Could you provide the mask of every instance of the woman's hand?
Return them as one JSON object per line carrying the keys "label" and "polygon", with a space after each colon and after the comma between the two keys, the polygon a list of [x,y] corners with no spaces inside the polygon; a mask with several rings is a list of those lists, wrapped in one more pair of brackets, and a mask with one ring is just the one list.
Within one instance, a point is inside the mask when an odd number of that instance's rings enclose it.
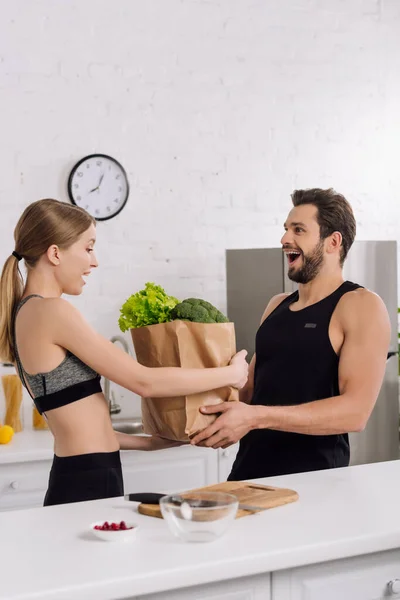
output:
{"label": "woman's hand", "polygon": [[147,450],[157,450],[170,448],[189,444],[191,441],[174,441],[166,439],[156,435],[152,435],[148,440],[148,446]]}
{"label": "woman's hand", "polygon": [[234,379],[232,383],[232,386],[238,389],[240,389],[244,387],[247,381],[248,377],[249,366],[246,360],[247,350],[241,350],[233,356],[229,364],[235,368],[234,374]]}

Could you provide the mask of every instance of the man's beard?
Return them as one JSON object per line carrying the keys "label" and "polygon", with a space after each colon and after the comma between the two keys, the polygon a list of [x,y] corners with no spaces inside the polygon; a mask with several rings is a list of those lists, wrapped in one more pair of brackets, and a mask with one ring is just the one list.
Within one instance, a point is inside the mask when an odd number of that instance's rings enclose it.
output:
{"label": "man's beard", "polygon": [[320,272],[324,259],[324,253],[323,251],[324,241],[321,239],[313,251],[307,255],[302,254],[302,260],[303,262],[301,268],[297,269],[289,267],[288,274],[289,279],[299,284],[306,284],[313,280]]}

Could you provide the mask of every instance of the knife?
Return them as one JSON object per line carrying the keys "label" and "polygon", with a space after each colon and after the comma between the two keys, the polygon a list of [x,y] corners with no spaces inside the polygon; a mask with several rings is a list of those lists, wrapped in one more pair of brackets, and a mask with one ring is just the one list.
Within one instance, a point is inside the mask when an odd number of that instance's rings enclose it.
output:
{"label": "knife", "polygon": [[[132,494],[126,494],[124,497],[125,500],[130,501],[137,502],[145,504],[151,504],[155,505],[159,504],[160,499],[167,494],[153,493],[134,493]],[[262,511],[267,509],[267,507],[263,507],[239,503],[239,509],[251,512],[255,512]]]}

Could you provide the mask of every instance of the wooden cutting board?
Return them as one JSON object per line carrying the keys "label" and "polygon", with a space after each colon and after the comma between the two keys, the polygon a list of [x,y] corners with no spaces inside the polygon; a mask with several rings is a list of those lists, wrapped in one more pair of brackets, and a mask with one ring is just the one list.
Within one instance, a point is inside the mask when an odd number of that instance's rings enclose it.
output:
{"label": "wooden cutting board", "polygon": [[[266,486],[243,481],[236,482],[234,481],[229,481],[218,484],[195,489],[185,493],[190,493],[200,491],[217,491],[229,493],[235,495],[241,503],[254,506],[261,506],[267,509],[297,501],[299,497],[297,492],[289,489]],[[138,509],[139,513],[154,517],[162,518],[161,511],[158,504],[139,504]],[[239,509],[236,518],[247,516],[255,513]]]}

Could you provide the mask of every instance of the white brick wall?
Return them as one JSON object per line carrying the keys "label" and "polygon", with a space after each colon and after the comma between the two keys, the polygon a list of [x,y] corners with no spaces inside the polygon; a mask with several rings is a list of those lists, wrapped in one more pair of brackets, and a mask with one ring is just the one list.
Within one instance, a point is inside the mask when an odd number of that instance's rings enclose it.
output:
{"label": "white brick wall", "polygon": [[92,324],[107,337],[117,333],[118,310],[122,302],[148,280],[155,280],[177,297],[200,294],[225,310],[224,248],[278,245],[283,221],[290,206],[289,194],[295,187],[334,186],[352,201],[358,221],[360,239],[397,239],[399,218],[400,60],[400,0],[94,0],[59,2],[48,0],[15,0],[1,3],[0,36],[0,210],[0,261],[13,250],[12,229],[25,204],[45,196],[67,200],[66,181],[74,161],[95,150],[116,156],[127,169],[132,187],[128,205],[116,219],[98,225],[98,251],[101,264],[81,298],[74,300]]}

